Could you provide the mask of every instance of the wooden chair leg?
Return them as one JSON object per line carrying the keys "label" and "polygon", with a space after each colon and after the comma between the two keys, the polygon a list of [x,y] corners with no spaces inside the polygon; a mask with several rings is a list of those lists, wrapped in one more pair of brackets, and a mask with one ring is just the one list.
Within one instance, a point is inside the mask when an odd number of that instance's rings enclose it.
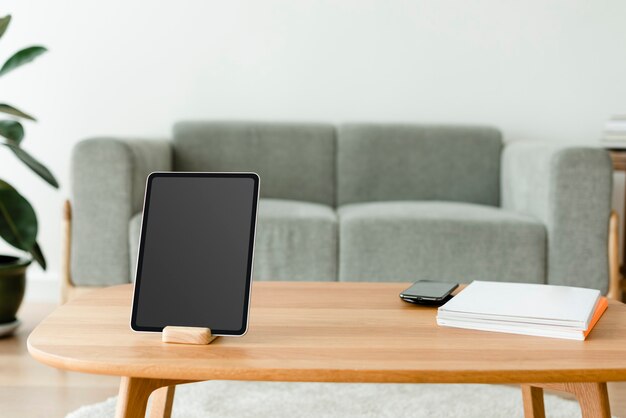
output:
{"label": "wooden chair leg", "polygon": [[545,411],[543,394],[543,390],[542,388],[530,385],[522,385],[522,391],[524,411],[524,418],[545,418]]}
{"label": "wooden chair leg", "polygon": [[150,413],[150,418],[170,418],[171,416],[172,409],[176,385],[173,385],[160,388],[154,391],[152,395],[152,399]]}
{"label": "wooden chair leg", "polygon": [[[607,386],[605,382],[592,382],[588,383],[559,383],[531,384],[530,387],[549,389],[571,393],[576,397],[580,405],[583,418],[611,418]],[[532,394],[530,391],[528,395],[524,392],[524,398],[525,414],[526,410],[527,398]],[[543,417],[546,415],[537,415]],[[527,418],[530,416],[526,415]]]}

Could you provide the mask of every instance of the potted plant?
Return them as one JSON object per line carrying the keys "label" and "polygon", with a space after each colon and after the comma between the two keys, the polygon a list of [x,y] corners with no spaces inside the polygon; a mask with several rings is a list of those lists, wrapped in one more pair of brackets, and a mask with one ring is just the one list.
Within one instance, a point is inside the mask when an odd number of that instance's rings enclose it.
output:
{"label": "potted plant", "polygon": [[[31,205],[17,190],[4,180],[0,178],[0,237],[9,244],[27,254],[21,257],[0,255],[0,335],[10,334],[20,324],[15,315],[21,303],[25,289],[25,271],[33,259],[45,270],[46,262],[41,249],[36,239],[38,228],[37,217]],[[10,117],[0,120],[0,144],[11,152],[28,167],[54,188],[58,188],[58,184],[52,173],[42,164],[21,147],[24,136],[24,128],[20,120],[36,121],[32,116],[8,104],[0,103],[0,113]],[[39,46],[31,46],[20,50],[9,57],[0,68],[0,77],[31,61],[46,52],[46,48]],[[0,18],[0,39],[4,35],[11,21],[11,15]]]}

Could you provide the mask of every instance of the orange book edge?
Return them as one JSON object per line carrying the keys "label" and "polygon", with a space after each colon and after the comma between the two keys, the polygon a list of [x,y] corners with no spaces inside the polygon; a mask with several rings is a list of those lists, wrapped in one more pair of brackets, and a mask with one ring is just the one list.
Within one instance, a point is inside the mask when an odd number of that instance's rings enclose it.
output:
{"label": "orange book edge", "polygon": [[597,305],[589,326],[587,330],[583,332],[583,337],[586,338],[599,320],[608,307],[608,301],[606,297],[601,297]]}

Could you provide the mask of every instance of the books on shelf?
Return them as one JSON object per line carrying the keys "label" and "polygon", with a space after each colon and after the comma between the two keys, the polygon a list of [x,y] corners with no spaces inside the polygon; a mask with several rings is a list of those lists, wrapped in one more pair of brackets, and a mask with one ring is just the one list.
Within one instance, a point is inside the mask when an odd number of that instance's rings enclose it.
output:
{"label": "books on shelf", "polygon": [[618,143],[624,147],[626,146],[626,114],[612,116],[605,124],[603,135],[601,142],[609,148],[618,144]]}
{"label": "books on shelf", "polygon": [[437,322],[440,326],[558,338],[584,340],[598,321],[608,306],[608,301],[598,290],[575,287],[533,284],[474,281],[448,302],[438,309]]}

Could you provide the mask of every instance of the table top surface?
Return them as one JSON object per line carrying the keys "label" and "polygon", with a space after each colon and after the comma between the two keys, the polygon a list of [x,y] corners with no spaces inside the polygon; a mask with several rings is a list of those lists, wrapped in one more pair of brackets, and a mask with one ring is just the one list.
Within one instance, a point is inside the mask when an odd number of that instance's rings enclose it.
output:
{"label": "table top surface", "polygon": [[58,308],[33,331],[28,340],[29,353],[38,360],[53,367],[81,372],[124,376],[186,380],[248,380],[337,382],[524,383],[626,380],[626,305],[611,301],[605,313],[585,342],[440,327],[436,325],[436,308],[416,306],[399,300],[398,295],[409,283],[259,282],[253,284],[249,331],[244,337],[221,337],[204,346],[161,343],[161,333],[134,333],[129,326],[132,285],[123,285],[92,291]]}

